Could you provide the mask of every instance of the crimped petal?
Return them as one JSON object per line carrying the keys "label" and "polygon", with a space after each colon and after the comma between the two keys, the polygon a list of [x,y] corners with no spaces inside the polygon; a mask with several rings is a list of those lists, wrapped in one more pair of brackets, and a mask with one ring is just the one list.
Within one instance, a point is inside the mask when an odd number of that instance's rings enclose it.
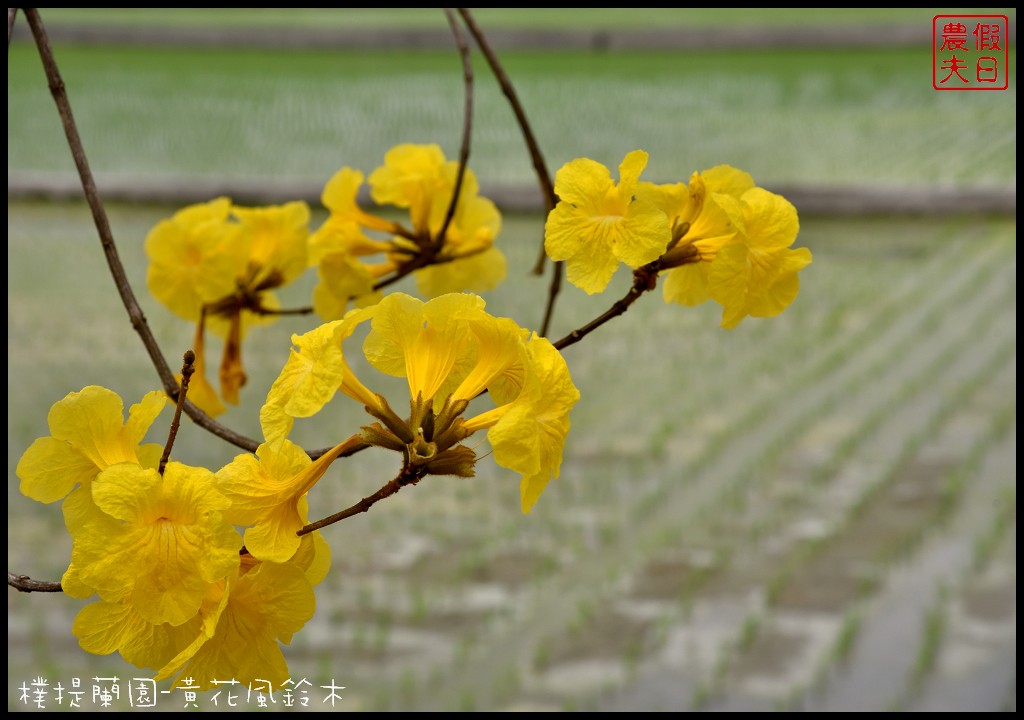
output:
{"label": "crimped petal", "polygon": [[635,150],[627,154],[619,167],[619,174],[620,180],[618,189],[621,198],[627,202],[634,193],[638,184],[640,175],[646,166],[649,158],[648,153],[642,150]]}
{"label": "crimped petal", "polygon": [[107,388],[89,385],[79,392],[71,392],[63,399],[53,405],[48,415],[48,423],[53,437],[66,441],[88,458],[99,468],[120,462],[135,460],[134,443],[128,443],[123,435],[123,402],[117,394]]}
{"label": "crimped petal", "polygon": [[131,606],[100,601],[86,606],[76,616],[72,629],[82,648],[90,653],[104,655],[118,651],[126,661],[138,667],[161,668],[201,633],[202,621],[199,615],[176,627],[169,624],[153,624],[142,618]]}
{"label": "crimped petal", "polygon": [[520,398],[487,434],[497,463],[522,474],[521,495],[523,512],[529,512],[548,482],[559,475],[565,441],[570,428],[569,413],[579,398],[579,392],[573,384],[563,357],[546,339],[534,336],[528,345],[531,361],[527,383]]}
{"label": "crimped petal", "polygon": [[20,491],[26,496],[43,503],[51,503],[64,498],[78,485],[88,487],[100,470],[95,463],[83,454],[72,447],[68,442],[52,437],[46,437],[35,440],[21,457],[16,468],[16,473],[20,480]]}
{"label": "crimped petal", "polygon": [[586,210],[576,207],[566,202],[560,202],[549,215],[545,225],[545,252],[553,261],[563,261],[577,254],[589,240],[589,214]]}
{"label": "crimped petal", "polygon": [[285,204],[251,208],[233,207],[232,212],[249,234],[251,246],[249,262],[262,267],[261,276],[274,271],[280,278],[273,287],[279,287],[291,282],[305,271],[307,264],[307,241],[309,233],[310,209],[304,201],[294,201]]}
{"label": "crimped petal", "polygon": [[752,246],[764,249],[789,247],[795,240],[799,231],[799,222],[796,208],[783,197],[760,188],[755,188],[744,193],[742,199],[746,233]]}
{"label": "crimped petal", "polygon": [[215,679],[234,678],[245,684],[267,680],[276,688],[288,678],[288,670],[277,639],[298,632],[315,612],[315,599],[312,588],[300,567],[262,563],[231,583],[228,600],[212,638],[201,645],[189,659],[178,658],[159,672],[158,679],[167,677],[181,670],[176,685],[186,676],[192,679],[193,685],[204,690],[211,687]]}
{"label": "crimped petal", "polygon": [[95,586],[103,600],[116,601],[126,587],[131,589],[131,603],[143,618],[155,624],[167,622],[178,626],[197,613],[208,584],[223,577],[238,567],[241,540],[232,526],[222,519],[221,513],[230,503],[215,488],[213,473],[201,468],[193,468],[173,462],[167,465],[164,475],[126,463],[108,468],[94,484],[93,495],[98,507],[111,516],[124,520],[124,524],[99,536],[94,533],[79,533],[75,538],[77,552],[79,542],[103,543],[105,550],[101,558],[90,552],[92,562],[79,565],[83,581]]}
{"label": "crimped petal", "polygon": [[724,194],[739,198],[747,191],[756,186],[751,174],[728,165],[719,165],[703,171],[700,174],[707,187],[707,192]]}
{"label": "crimped petal", "polygon": [[128,441],[136,445],[142,441],[149,429],[168,403],[168,395],[163,391],[153,391],[143,396],[139,403],[133,404],[129,409],[129,416],[125,426],[125,434]]}
{"label": "crimped petal", "polygon": [[600,292],[606,288],[619,266],[619,260],[610,252],[597,252],[591,253],[585,248],[566,261],[566,276],[569,281],[589,294]]}
{"label": "crimped petal", "polygon": [[671,239],[671,231],[667,215],[653,202],[639,198],[630,203],[623,221],[611,238],[611,247],[616,257],[634,269],[653,261],[664,253]]}
{"label": "crimped petal", "polygon": [[570,205],[574,205],[582,210],[589,210],[597,203],[602,203],[614,184],[609,171],[604,165],[588,158],[578,158],[562,166],[556,173],[555,190],[561,201]]}
{"label": "crimped petal", "polygon": [[711,299],[708,289],[708,266],[705,262],[680,266],[668,271],[663,287],[663,294],[666,302],[672,302],[692,307],[701,304]]}

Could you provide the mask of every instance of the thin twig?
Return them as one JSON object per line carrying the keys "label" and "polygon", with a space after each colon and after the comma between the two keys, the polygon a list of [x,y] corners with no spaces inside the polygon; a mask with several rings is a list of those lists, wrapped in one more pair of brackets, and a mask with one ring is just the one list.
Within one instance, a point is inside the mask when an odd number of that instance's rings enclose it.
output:
{"label": "thin twig", "polygon": [[278,309],[264,308],[263,306],[250,310],[255,314],[263,316],[278,316],[301,315],[307,315],[314,312],[313,306],[305,306],[296,308],[284,309]]}
{"label": "thin twig", "polygon": [[555,261],[552,267],[552,276],[549,288],[548,297],[542,322],[541,329],[539,334],[543,337],[547,337],[553,315],[555,299],[558,295],[560,291],[563,277],[563,261]]}
{"label": "thin twig", "polygon": [[[558,201],[553,182],[545,161],[525,112],[512,83],[495,53],[468,8],[459,8],[459,12],[489,64],[514,113],[527,145],[544,200],[545,217],[554,209]],[[540,335],[546,336],[554,309],[555,300],[561,287],[562,265],[556,263],[541,327]],[[547,257],[542,236],[540,252],[532,272],[537,275],[542,275]]]}
{"label": "thin twig", "polygon": [[16,17],[17,12],[17,8],[8,8],[8,43],[9,49],[12,39],[13,29]]}
{"label": "thin twig", "polygon": [[[493,71],[505,96],[508,100],[519,124],[529,151],[545,203],[545,214],[550,213],[557,203],[557,197],[554,191],[554,186],[543,156],[513,85],[494,51],[468,8],[459,8],[459,12]],[[546,256],[543,251],[534,270],[535,275],[543,272],[543,263]]]}
{"label": "thin twig", "polygon": [[654,289],[656,285],[659,267],[658,260],[634,271],[634,284],[623,298],[615,302],[612,307],[597,318],[580,328],[573,331],[553,344],[556,349],[561,350],[580,341],[591,332],[612,319],[626,312],[629,308],[641,295]]}
{"label": "thin twig", "polygon": [[463,129],[459,157],[459,164],[452,196],[444,221],[437,236],[434,240],[434,254],[443,246],[447,231],[454,217],[462,187],[469,157],[472,134],[473,98],[474,80],[469,48],[459,28],[458,22],[450,8],[444,8],[459,53],[463,69],[464,89],[464,108]]}
{"label": "thin twig", "polygon": [[163,476],[180,424],[181,413],[186,399],[190,379],[195,371],[196,356],[194,351],[190,349],[185,352],[183,357],[182,378],[174,416],[171,423],[166,444],[159,462],[158,469],[159,474]]}
{"label": "thin twig", "polygon": [[13,573],[8,571],[8,585],[21,592],[49,592],[54,593],[63,591],[60,582],[34,580],[27,576]]}
{"label": "thin twig", "polygon": [[396,493],[404,486],[417,483],[423,475],[415,469],[404,470],[399,476],[391,480],[372,495],[362,499],[351,507],[317,521],[304,526],[297,534],[301,536],[369,510],[375,503]]}
{"label": "thin twig", "polygon": [[[179,390],[178,384],[151,330],[132,289],[117,250],[107,215],[86,157],[63,83],[42,22],[36,9],[27,7],[24,12],[32,32],[43,64],[50,90],[58,109],[65,133],[100,240],[116,287],[128,314],[133,328],[142,340],[167,394],[176,400]],[[218,423],[190,401],[185,402],[184,411],[201,427],[239,448],[254,452],[260,443]]]}

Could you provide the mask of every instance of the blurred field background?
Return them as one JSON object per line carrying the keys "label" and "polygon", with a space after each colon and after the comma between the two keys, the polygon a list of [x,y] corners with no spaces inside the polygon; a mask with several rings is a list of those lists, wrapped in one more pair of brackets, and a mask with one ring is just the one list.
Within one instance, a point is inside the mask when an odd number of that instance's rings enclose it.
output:
{"label": "blurred field background", "polygon": [[[614,167],[634,148],[652,155],[644,179],[685,182],[691,172],[725,162],[750,171],[760,185],[788,193],[931,198],[931,212],[802,212],[799,243],[815,253],[796,301],[782,316],[722,331],[717,306],[667,307],[656,292],[564,354],[583,397],[574,412],[562,473],[528,517],[518,511],[518,478],[483,459],[476,479],[432,478],[325,532],[335,557],[314,618],[285,651],[293,677],[347,686],[340,710],[1015,710],[1016,70],[1013,41],[1009,91],[936,93],[931,86],[930,19],[949,10],[554,10],[530,12],[477,10],[485,33],[598,32],[604,49],[501,51],[552,171],[582,155]],[[167,357],[176,358],[191,342],[192,330],[147,296],[142,241],[150,227],[183,205],[224,191],[237,198],[310,199],[317,224],[325,215],[315,200],[324,182],[343,164],[371,172],[399,142],[436,142],[456,157],[463,109],[461,68],[452,47],[369,50],[266,48],[266,29],[298,39],[302,32],[401,32],[420,39],[447,28],[441,11],[325,10],[43,11],[75,113],[131,281]],[[51,403],[90,383],[110,387],[132,404],[157,381],[115,293],[85,204],[63,199],[74,184],[73,167],[35,50],[20,32],[9,49],[8,569],[40,579],[59,579],[71,551],[59,510],[21,497],[13,468],[32,439],[47,434],[46,413]],[[116,658],[87,655],[69,632],[79,601],[9,592],[9,710],[24,710],[17,688],[26,680],[145,676]],[[536,192],[530,161],[509,108],[480,55],[474,55],[476,105],[471,165],[486,192],[515,199]],[[780,28],[829,37],[837,30],[920,31],[917,43],[688,49],[614,49],[620,32],[702,31],[706,35]],[[536,212],[507,212],[499,243],[509,257],[509,279],[486,297],[489,311],[537,327],[549,281],[530,275],[544,221]],[[287,356],[289,336],[314,325],[303,317],[252,332],[245,347],[250,384],[224,422],[255,437],[259,404]],[[395,474],[394,457],[371,451],[337,464],[313,492],[311,516],[322,517],[369,494]],[[604,311],[628,286],[623,272],[604,296],[592,297],[565,286],[551,335],[558,338]],[[337,399],[317,422],[298,425],[296,440],[318,448],[364,424],[362,411]],[[186,423],[175,447],[178,459],[217,469],[239,452]],[[132,37],[226,29],[220,47],[129,42]],[[308,304],[311,278],[282,293],[290,305]],[[115,44],[88,41],[96,29],[129,29]]]}

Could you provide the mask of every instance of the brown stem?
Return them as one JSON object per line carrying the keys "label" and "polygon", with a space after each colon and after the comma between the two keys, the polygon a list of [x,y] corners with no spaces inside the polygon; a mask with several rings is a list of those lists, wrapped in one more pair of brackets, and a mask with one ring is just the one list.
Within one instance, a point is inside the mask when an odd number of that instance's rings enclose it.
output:
{"label": "brown stem", "polygon": [[[545,217],[554,209],[558,201],[551,176],[526,114],[513,85],[493,49],[468,8],[459,8],[459,12],[489,64],[514,113],[527,145],[544,200],[545,210]],[[554,308],[555,301],[561,286],[561,265],[556,263],[545,310],[540,334],[546,337]],[[540,252],[532,272],[537,275],[542,275],[547,255],[546,254],[542,237]]]}
{"label": "brown stem", "polygon": [[560,261],[555,261],[552,267],[552,278],[549,287],[548,297],[541,326],[540,335],[543,337],[547,337],[553,315],[555,300],[560,291],[563,277],[564,262]]}
{"label": "brown stem", "polygon": [[159,474],[163,476],[179,428],[181,415],[185,401],[190,380],[195,371],[196,354],[190,349],[183,354],[182,379],[174,416],[171,423],[166,444],[159,462],[158,469]]}
{"label": "brown stem", "polygon": [[623,298],[615,302],[612,307],[597,318],[580,328],[573,331],[553,344],[557,350],[561,350],[579,341],[591,332],[612,319],[624,313],[641,295],[654,289],[657,283],[658,261],[634,270],[634,284]]}
{"label": "brown stem", "polygon": [[[178,384],[148,324],[129,282],[114,241],[108,218],[85,154],[62,79],[43,25],[36,8],[25,8],[24,13],[33,34],[44,68],[50,90],[58,109],[66,136],[113,280],[131,321],[133,328],[142,340],[167,394],[174,399],[178,397]],[[239,448],[254,452],[260,443],[218,423],[190,401],[185,402],[184,411],[201,427]]]}
{"label": "brown stem", "polygon": [[63,592],[60,582],[44,581],[34,580],[25,575],[16,574],[8,571],[8,585],[21,592]]}
{"label": "brown stem", "polygon": [[13,30],[17,12],[17,8],[8,8],[8,46],[10,47],[11,42],[12,38]]}
{"label": "brown stem", "polygon": [[[468,8],[459,8],[459,12],[489,64],[517,119],[529,151],[545,203],[545,216],[554,208],[558,201],[550,174],[529,122],[512,83],[495,53]],[[542,246],[541,253],[533,272],[538,275],[542,273],[546,256]]]}
{"label": "brown stem", "polygon": [[351,507],[317,521],[304,526],[297,534],[301,536],[369,510],[375,503],[396,493],[404,486],[417,483],[421,479],[423,468],[417,468],[404,469],[398,476],[387,483],[372,495],[362,499]]}
{"label": "brown stem", "polygon": [[474,76],[470,56],[470,51],[451,9],[444,8],[456,44],[459,50],[463,70],[464,88],[464,108],[463,129],[459,157],[459,164],[452,197],[443,223],[433,243],[434,254],[439,251],[443,245],[447,231],[454,217],[463,182],[470,151],[472,132]]}
{"label": "brown stem", "polygon": [[251,309],[253,313],[264,316],[306,315],[311,314],[314,310],[312,306],[308,306],[288,309],[272,309],[261,307]]}

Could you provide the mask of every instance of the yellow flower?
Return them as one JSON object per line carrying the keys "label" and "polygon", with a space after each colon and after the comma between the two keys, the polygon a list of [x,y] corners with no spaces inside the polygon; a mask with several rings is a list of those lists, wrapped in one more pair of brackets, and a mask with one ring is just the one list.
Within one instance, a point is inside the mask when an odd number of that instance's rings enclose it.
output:
{"label": "yellow flower", "polygon": [[[310,237],[310,263],[317,265],[320,282],[314,292],[314,309],[326,320],[340,319],[351,301],[362,307],[379,298],[373,288],[386,276],[414,272],[420,292],[430,297],[465,290],[483,291],[492,289],[504,279],[508,268],[504,255],[493,246],[501,226],[501,216],[492,201],[479,196],[479,186],[471,170],[465,169],[454,213],[441,239],[455,187],[459,166],[456,161],[447,161],[438,145],[400,144],[387,152],[384,165],[370,174],[371,196],[376,203],[409,210],[409,227],[370,214],[358,207],[357,197],[363,173],[344,167],[326,184],[321,200],[330,211],[329,219]],[[390,237],[378,241],[365,235],[363,229],[387,233]],[[384,256],[377,262],[368,261],[373,255]]]}
{"label": "yellow flower", "polygon": [[92,485],[93,500],[105,516],[83,515],[66,518],[73,540],[72,561],[84,585],[94,588],[102,600],[129,605],[149,623],[181,625],[197,614],[210,583],[216,582],[238,567],[241,540],[234,528],[221,515],[231,503],[215,489],[214,475],[207,470],[170,462],[161,477],[157,471],[126,462],[106,468]]}
{"label": "yellow flower", "polygon": [[47,417],[51,436],[35,440],[19,460],[16,470],[22,493],[38,502],[51,503],[64,498],[78,485],[87,489],[102,470],[122,462],[131,462],[156,468],[163,448],[155,444],[139,445],[150,426],[167,403],[166,395],[159,391],[148,393],[140,403],[131,406],[127,423],[123,419],[123,401],[114,391],[98,386],[88,386],[77,392],[73,392],[53,405]]}
{"label": "yellow flower", "polygon": [[154,227],[146,238],[146,248],[150,261],[146,282],[154,296],[175,313],[197,323],[197,372],[194,378],[197,391],[194,401],[212,415],[224,410],[205,377],[203,357],[203,334],[207,326],[226,339],[219,373],[221,395],[225,401],[237,405],[240,389],[247,380],[242,361],[241,344],[249,325],[271,323],[280,304],[272,291],[293,281],[307,268],[307,248],[309,209],[302,201],[261,208],[233,207],[228,199],[222,198],[207,203],[188,207]]}
{"label": "yellow flower", "polygon": [[754,188],[744,193],[739,203],[741,213],[736,220],[741,229],[734,240],[721,248],[710,268],[709,293],[723,308],[722,326],[727,329],[735,328],[745,316],[768,317],[777,315],[792,303],[799,291],[798,272],[812,262],[812,254],[807,248],[791,249],[799,230],[796,210],[785,198],[762,189]]}
{"label": "yellow flower", "polygon": [[280,564],[247,560],[238,574],[228,580],[223,590],[222,606],[212,638],[200,634],[191,646],[185,649],[160,670],[155,679],[159,680],[177,675],[176,686],[185,678],[191,678],[192,685],[200,689],[211,689],[214,680],[235,679],[246,685],[259,681],[269,681],[276,689],[290,676],[279,642],[289,643],[293,634],[302,628],[314,614],[316,605],[313,589],[302,568],[294,564]]}
{"label": "yellow flower", "polygon": [[156,624],[148,621],[130,604],[108,602],[101,600],[85,606],[75,618],[72,629],[82,648],[88,652],[99,655],[106,655],[117,651],[128,662],[138,667],[161,668],[195,640],[204,628],[204,616],[199,613],[181,625],[175,626],[168,623]]}
{"label": "yellow flower", "polygon": [[[559,476],[564,445],[570,428],[569,413],[581,395],[573,384],[563,357],[548,340],[535,335],[528,345],[530,362],[524,390],[487,434],[498,464],[522,474],[521,487],[521,501],[523,513],[529,513],[550,480]],[[466,424],[473,427],[473,420]]]}
{"label": "yellow flower", "polygon": [[627,154],[619,168],[620,182],[615,184],[606,167],[590,159],[580,158],[567,163],[556,174],[555,192],[561,200],[549,215],[545,227],[545,249],[551,259],[566,262],[567,278],[575,285],[590,294],[604,290],[621,262],[635,269],[656,259],[664,253],[671,239],[671,232],[665,214],[639,181],[639,177],[647,162],[648,153],[638,150]]}
{"label": "yellow flower", "polygon": [[353,333],[359,323],[375,314],[378,306],[351,311],[343,320],[330,322],[302,335],[292,335],[292,342],[298,349],[291,350],[289,358],[279,376],[272,385],[260,414],[261,425],[266,441],[272,444],[288,436],[295,418],[309,417],[318,412],[339,389],[362,403],[377,404],[374,394],[363,386],[349,368],[342,352],[342,341]]}
{"label": "yellow flower", "polygon": [[260,560],[282,563],[292,558],[299,549],[301,538],[296,534],[307,523],[306,493],[319,481],[330,465],[346,447],[343,443],[313,462],[302,448],[284,439],[281,443],[259,445],[255,455],[239,455],[216,474],[218,488],[232,503],[223,515],[229,522],[246,527],[243,540],[249,553]]}
{"label": "yellow flower", "polygon": [[730,213],[722,206],[732,198],[737,198],[755,185],[750,174],[725,165],[692,174],[689,187],[683,184],[648,187],[670,220],[677,243],[662,259],[662,266],[668,268],[663,289],[665,300],[693,307],[709,300],[708,278],[711,264],[720,248],[735,237],[738,230],[734,220],[735,213]]}
{"label": "yellow flower", "polygon": [[[457,293],[444,295],[425,303],[403,293],[393,293],[371,309],[351,312],[346,318],[293,339],[299,350],[294,352],[268,398],[263,414],[265,431],[289,427],[293,417],[310,416],[323,407],[339,388],[362,404],[379,422],[363,427],[363,441],[403,453],[406,472],[472,476],[476,459],[475,452],[459,444],[473,433],[487,428],[496,440],[496,461],[523,474],[524,509],[531,506],[548,480],[557,475],[568,425],[568,413],[578,397],[561,356],[548,341],[538,338],[526,342],[529,334],[510,319],[490,317],[478,296]],[[364,320],[373,320],[362,349],[369,363],[383,374],[407,378],[411,414],[402,420],[383,397],[370,391],[351,371],[342,354],[342,343]],[[495,406],[469,418],[462,417],[472,400],[486,392]]]}
{"label": "yellow flower", "polygon": [[413,228],[418,234],[427,230],[436,196],[446,189],[447,181],[441,172],[446,163],[444,153],[438,145],[418,145],[405,143],[391,148],[385,155],[385,164],[372,172],[369,178],[372,199],[379,205],[391,205],[409,210]]}
{"label": "yellow flower", "polygon": [[147,285],[154,296],[170,310],[186,320],[198,321],[204,305],[233,293],[237,276],[244,271],[248,247],[241,239],[242,229],[238,224],[230,222],[231,202],[226,198],[218,198],[207,203],[192,205],[177,212],[170,219],[161,221],[146,235],[145,246],[149,261]]}
{"label": "yellow flower", "polygon": [[688,190],[682,185],[654,188],[659,203],[672,219],[677,243],[659,261],[667,270],[664,291],[665,300],[691,306],[713,299],[723,306],[722,326],[727,329],[735,328],[745,316],[766,317],[779,314],[795,299],[799,288],[797,273],[812,261],[811,252],[805,248],[790,249],[800,229],[796,209],[784,198],[756,186],[748,174],[727,166],[719,166],[699,174],[694,173]]}

